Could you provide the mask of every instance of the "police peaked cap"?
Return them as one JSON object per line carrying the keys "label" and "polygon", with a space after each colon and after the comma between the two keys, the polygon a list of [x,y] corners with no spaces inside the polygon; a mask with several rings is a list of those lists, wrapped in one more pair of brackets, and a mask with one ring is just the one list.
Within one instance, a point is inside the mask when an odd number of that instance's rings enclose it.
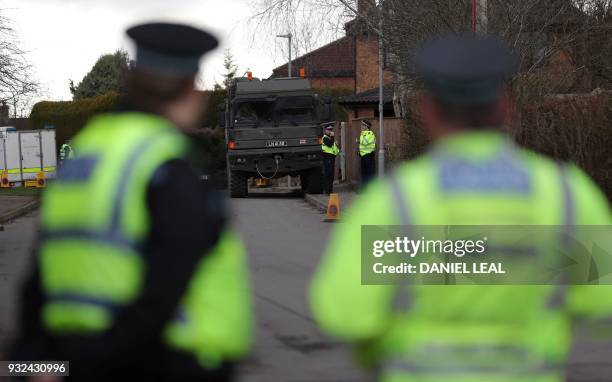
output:
{"label": "police peaked cap", "polygon": [[164,75],[183,77],[195,76],[198,72],[200,59],[206,53],[218,47],[218,40],[210,33],[187,25],[168,23],[148,23],[130,27],[126,33],[136,44],[136,67]]}
{"label": "police peaked cap", "polygon": [[423,79],[425,87],[439,100],[458,105],[480,105],[492,103],[499,99],[500,91],[517,69],[518,60],[510,48],[499,39],[491,37],[477,37],[464,35],[440,38],[428,44],[416,51],[414,59],[416,72]]}

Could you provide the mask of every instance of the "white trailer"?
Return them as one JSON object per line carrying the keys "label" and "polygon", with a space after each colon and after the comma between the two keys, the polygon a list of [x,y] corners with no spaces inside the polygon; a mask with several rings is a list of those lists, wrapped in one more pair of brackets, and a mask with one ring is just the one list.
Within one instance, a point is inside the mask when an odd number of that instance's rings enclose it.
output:
{"label": "white trailer", "polygon": [[57,158],[55,136],[55,130],[52,128],[47,128],[40,130],[32,130],[18,131],[13,127],[0,127],[0,172],[7,171],[9,182],[13,185],[18,186],[22,186],[29,180],[36,181],[38,173],[43,172],[46,180],[56,178]]}

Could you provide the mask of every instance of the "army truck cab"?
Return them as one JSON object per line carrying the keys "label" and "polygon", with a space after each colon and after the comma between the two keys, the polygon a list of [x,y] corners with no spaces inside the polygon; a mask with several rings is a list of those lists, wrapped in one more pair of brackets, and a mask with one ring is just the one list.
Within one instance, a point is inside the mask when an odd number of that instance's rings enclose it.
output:
{"label": "army truck cab", "polygon": [[279,78],[264,80],[253,78],[237,78],[230,88],[225,104],[219,110],[219,119],[221,126],[226,128],[227,159],[230,194],[233,197],[245,197],[248,193],[248,181],[250,177],[269,179],[290,175],[299,176],[303,191],[310,193],[322,193],[322,163],[321,140],[323,134],[321,124],[331,119],[330,101],[323,99],[313,92],[309,80],[302,78]]}

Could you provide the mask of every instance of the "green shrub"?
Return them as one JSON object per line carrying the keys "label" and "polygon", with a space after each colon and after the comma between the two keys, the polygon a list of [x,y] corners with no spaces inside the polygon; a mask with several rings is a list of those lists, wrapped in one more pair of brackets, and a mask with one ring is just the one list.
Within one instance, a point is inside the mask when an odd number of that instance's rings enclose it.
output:
{"label": "green shrub", "polygon": [[341,97],[354,94],[353,89],[340,87],[338,88],[314,88],[314,91],[321,96],[329,97],[332,102],[332,120],[339,121],[348,121],[349,117],[345,109],[339,105],[338,106],[338,101]]}
{"label": "green shrub", "polygon": [[225,188],[227,183],[226,164],[226,148],[224,130],[219,128],[213,129],[201,129],[193,130],[188,134],[196,147],[195,157],[192,159],[195,165],[209,175],[209,183],[218,188]]}
{"label": "green shrub", "polygon": [[56,130],[56,141],[59,146],[74,136],[83,128],[90,118],[97,114],[112,111],[115,107],[119,98],[119,94],[112,92],[101,96],[83,99],[76,101],[61,101],[57,102],[49,101],[43,101],[35,104],[30,115],[30,120],[33,128],[38,129],[43,128],[48,125],[53,125]]}
{"label": "green shrub", "polygon": [[214,128],[219,126],[218,116],[217,111],[217,106],[224,104],[227,93],[226,89],[216,89],[211,91],[204,91],[207,93],[207,97],[205,97],[206,107],[203,118],[202,126],[206,128]]}

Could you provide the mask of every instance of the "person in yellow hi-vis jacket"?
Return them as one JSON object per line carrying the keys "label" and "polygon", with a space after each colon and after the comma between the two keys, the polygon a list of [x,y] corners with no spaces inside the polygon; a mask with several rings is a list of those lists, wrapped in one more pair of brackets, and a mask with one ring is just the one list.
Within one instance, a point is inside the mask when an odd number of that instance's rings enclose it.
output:
{"label": "person in yellow hi-vis jacket", "polygon": [[374,133],[371,129],[373,124],[367,120],[361,120],[361,131],[358,143],[359,143],[359,149],[361,172],[361,184],[363,188],[376,174],[375,163],[375,159],[376,137]]}
{"label": "person in yellow hi-vis jacket", "polygon": [[588,177],[574,165],[557,163],[516,146],[500,129],[509,116],[510,106],[504,87],[515,66],[515,57],[504,44],[494,39],[456,36],[437,40],[418,51],[414,61],[427,89],[420,102],[424,125],[434,145],[424,156],[399,166],[388,179],[374,181],[346,212],[343,224],[336,226],[310,287],[310,304],[316,321],[324,332],[353,346],[363,364],[376,370],[378,380],[386,382],[501,381],[560,382],[564,380],[565,363],[571,342],[570,317],[600,324],[601,334],[612,335],[612,291],[610,286],[502,285],[362,285],[361,252],[362,227],[400,225],[407,227],[445,225],[541,225],[571,227],[586,225],[609,225],[611,220],[609,208],[603,195]]}
{"label": "person in yellow hi-vis jacket", "polygon": [[322,138],[323,166],[323,186],[324,194],[328,195],[333,193],[333,186],[335,175],[335,166],[336,158],[340,151],[335,139],[333,129],[336,122],[330,122],[324,126],[324,134]]}
{"label": "person in yellow hi-vis jacket", "polygon": [[185,25],[166,23],[137,25],[126,32],[137,44],[136,64],[128,74],[127,95],[120,110],[93,118],[74,139],[75,156],[62,167],[55,182],[44,193],[41,210],[41,235],[34,269],[23,290],[21,316],[22,330],[11,358],[21,360],[68,360],[71,379],[92,381],[127,380],[188,381],[202,380],[227,381],[233,379],[234,364],[248,353],[252,339],[252,319],[249,278],[244,247],[239,237],[229,228],[222,197],[203,184],[191,158],[198,154],[183,131],[198,127],[205,102],[194,86],[201,56],[218,45],[216,38],[204,31]]}

